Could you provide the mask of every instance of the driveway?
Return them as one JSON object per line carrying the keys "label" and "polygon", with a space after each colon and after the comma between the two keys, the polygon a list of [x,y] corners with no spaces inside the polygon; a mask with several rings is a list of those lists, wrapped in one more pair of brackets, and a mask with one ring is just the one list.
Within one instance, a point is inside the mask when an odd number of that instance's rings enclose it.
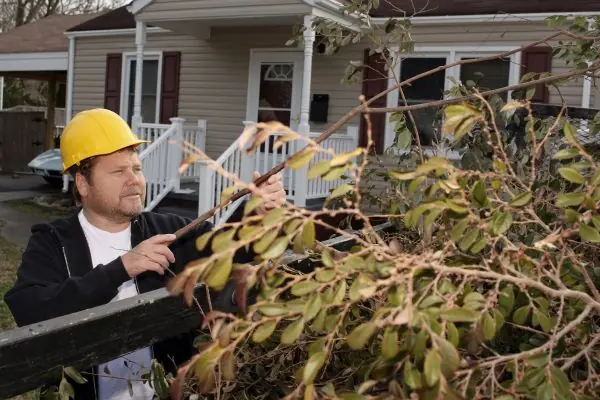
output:
{"label": "driveway", "polygon": [[26,246],[30,236],[31,226],[40,223],[48,222],[54,218],[41,215],[27,213],[16,210],[3,202],[10,200],[16,200],[24,198],[29,198],[46,193],[59,193],[60,189],[53,188],[40,177],[35,175],[15,175],[4,173],[0,173],[0,235],[9,241],[17,245],[24,247]]}

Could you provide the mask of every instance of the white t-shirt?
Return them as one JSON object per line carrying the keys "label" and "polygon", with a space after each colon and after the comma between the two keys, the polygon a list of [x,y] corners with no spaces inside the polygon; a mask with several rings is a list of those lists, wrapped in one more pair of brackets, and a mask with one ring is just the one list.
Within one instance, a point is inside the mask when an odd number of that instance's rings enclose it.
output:
{"label": "white t-shirt", "polygon": [[[146,347],[124,355],[116,359],[100,365],[98,369],[98,395],[100,400],[152,399],[155,391],[146,383],[141,382],[141,375],[149,372],[152,356],[151,347]],[[107,264],[131,249],[131,227],[116,233],[104,231],[94,226],[87,220],[81,210],[78,216],[88,243],[94,268],[101,264]],[[135,296],[139,293],[132,278],[120,286],[118,293],[111,301],[112,302]],[[131,379],[134,394],[132,398],[129,390],[127,379]],[[110,332],[100,332],[98,333],[109,336]]]}

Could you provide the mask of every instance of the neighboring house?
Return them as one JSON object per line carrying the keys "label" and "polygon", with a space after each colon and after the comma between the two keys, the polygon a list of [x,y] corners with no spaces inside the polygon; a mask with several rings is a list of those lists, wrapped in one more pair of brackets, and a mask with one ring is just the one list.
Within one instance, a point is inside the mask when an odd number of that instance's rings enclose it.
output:
{"label": "neighboring house", "polygon": [[[159,150],[182,135],[181,120],[169,120],[177,116],[185,119],[185,135],[229,171],[240,173],[248,180],[251,167],[258,167],[263,172],[283,158],[264,152],[251,159],[237,151],[236,142],[246,123],[257,121],[260,115],[274,115],[301,133],[315,136],[359,103],[359,94],[371,95],[385,89],[394,73],[402,79],[457,60],[508,51],[537,40],[552,32],[544,19],[551,15],[595,15],[600,13],[600,3],[583,0],[499,0],[450,2],[446,0],[404,0],[382,1],[374,20],[380,24],[403,9],[411,13],[412,5],[426,4],[427,8],[412,18],[415,52],[406,56],[393,71],[383,71],[376,58],[368,57],[368,41],[344,47],[334,55],[324,55],[314,43],[314,34],[310,28],[311,16],[331,18],[355,30],[357,21],[341,12],[341,3],[335,0],[135,0],[129,5],[106,13],[67,30],[70,46],[67,104],[67,118],[78,111],[95,107],[107,107],[121,114],[140,135],[156,140],[142,152],[152,191],[147,207],[155,207],[170,191],[183,188],[173,170],[182,157],[181,153],[159,159]],[[454,67],[415,84],[405,92],[411,103],[441,99],[451,77],[465,82],[484,72],[483,87],[494,88],[517,83],[525,71],[564,73],[569,69],[561,59],[553,58],[549,46],[540,46],[510,55],[507,59]],[[591,82],[579,80],[562,86],[560,94],[554,90],[538,90],[533,101],[557,104],[563,98],[571,105],[600,106],[600,97]],[[304,170],[297,172],[286,171],[286,183],[290,200],[301,206],[325,196],[335,183],[306,181]],[[205,168],[197,165],[186,177],[200,183],[198,211],[204,211],[218,203],[218,194],[229,184]],[[328,143],[338,151],[353,148],[357,140],[364,144],[365,128],[362,118],[356,117],[347,123]],[[377,153],[382,153],[394,140],[393,124],[382,114],[372,118]],[[364,74],[362,84],[344,85],[339,83],[350,60],[363,60],[371,66]],[[283,45],[292,36],[292,25],[299,22],[309,27],[302,48],[290,48]],[[400,103],[398,92],[393,91],[375,105],[394,106]],[[159,171],[151,166],[157,164],[170,166]]]}

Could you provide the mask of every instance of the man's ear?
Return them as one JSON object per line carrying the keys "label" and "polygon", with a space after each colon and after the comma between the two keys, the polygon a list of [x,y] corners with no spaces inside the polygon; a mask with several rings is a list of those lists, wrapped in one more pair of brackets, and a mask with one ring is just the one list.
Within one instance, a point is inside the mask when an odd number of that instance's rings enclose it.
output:
{"label": "man's ear", "polygon": [[89,184],[86,179],[82,174],[78,173],[76,173],[75,178],[75,184],[77,188],[77,190],[81,197],[86,197],[89,192]]}

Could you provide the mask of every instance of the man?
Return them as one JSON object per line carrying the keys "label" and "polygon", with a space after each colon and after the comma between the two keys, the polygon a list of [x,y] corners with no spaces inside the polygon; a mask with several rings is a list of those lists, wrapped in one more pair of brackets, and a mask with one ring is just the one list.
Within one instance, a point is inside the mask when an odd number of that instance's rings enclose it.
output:
{"label": "man", "polygon": [[[19,326],[30,324],[119,300],[163,287],[168,276],[165,269],[178,273],[191,261],[209,255],[210,248],[198,253],[194,238],[211,229],[211,223],[205,222],[195,231],[172,243],[175,237],[172,233],[191,222],[181,217],[143,211],[146,186],[136,148],[143,141],[138,139],[119,115],[104,109],[94,109],[79,113],[65,128],[61,138],[61,152],[64,171],[73,175],[75,193],[82,207],[74,216],[33,227],[31,237],[23,256],[15,285],[6,295],[5,300]],[[126,378],[133,378],[134,399],[151,399],[153,395],[152,387],[134,380],[149,369],[151,359],[156,358],[164,365],[167,371],[175,373],[177,365],[186,361],[193,355],[193,332],[136,351],[96,367],[86,376],[88,383],[81,385],[74,384],[77,399],[131,399]],[[263,185],[271,207],[285,202],[285,194],[278,176]],[[236,253],[235,262],[249,262],[252,256],[243,251]],[[111,332],[98,332],[99,337]]]}

